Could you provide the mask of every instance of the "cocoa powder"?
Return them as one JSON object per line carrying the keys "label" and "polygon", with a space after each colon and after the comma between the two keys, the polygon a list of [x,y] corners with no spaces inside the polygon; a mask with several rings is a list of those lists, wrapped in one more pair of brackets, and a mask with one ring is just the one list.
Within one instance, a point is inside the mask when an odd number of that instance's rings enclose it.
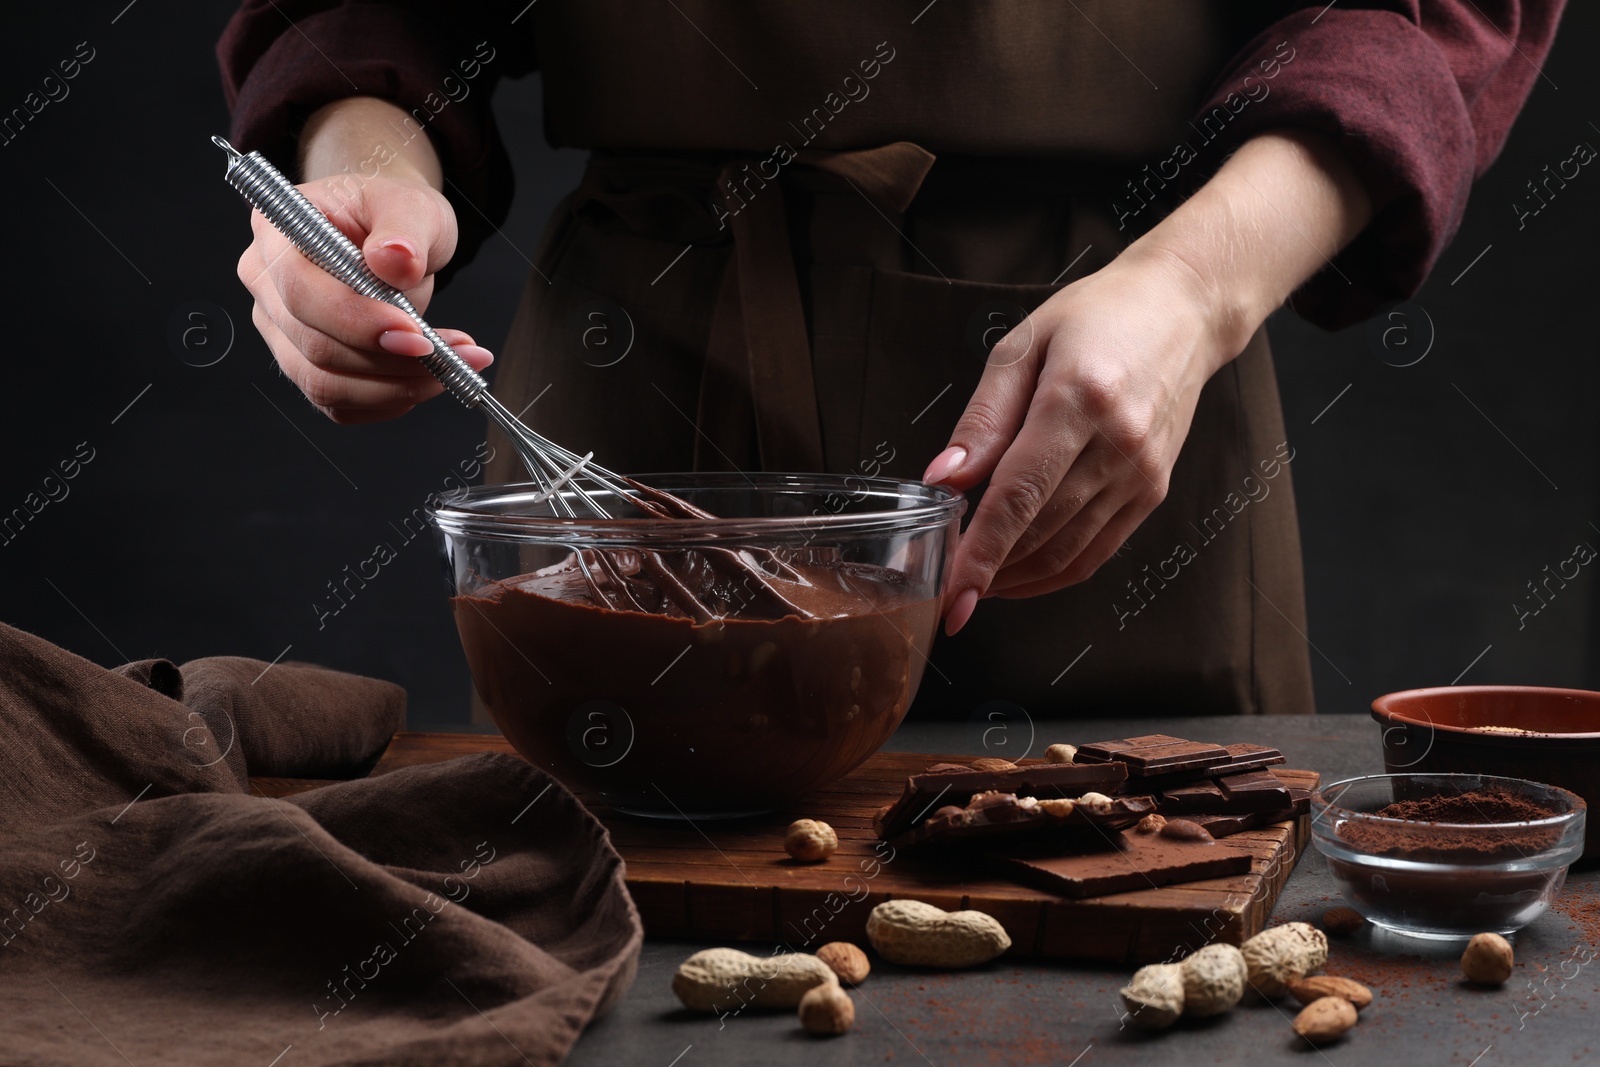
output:
{"label": "cocoa powder", "polygon": [[1479,862],[1535,853],[1555,845],[1561,836],[1561,828],[1510,825],[1488,829],[1489,824],[1518,824],[1550,818],[1560,813],[1547,806],[1498,789],[1396,801],[1371,814],[1386,818],[1411,820],[1411,825],[1400,826],[1350,820],[1338,826],[1337,835],[1364,852],[1423,860],[1452,860]]}

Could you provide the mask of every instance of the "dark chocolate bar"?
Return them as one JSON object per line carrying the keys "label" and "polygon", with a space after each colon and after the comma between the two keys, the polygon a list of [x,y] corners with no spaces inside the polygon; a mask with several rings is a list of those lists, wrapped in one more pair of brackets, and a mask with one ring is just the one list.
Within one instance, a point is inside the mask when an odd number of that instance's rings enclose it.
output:
{"label": "dark chocolate bar", "polygon": [[1231,814],[1201,815],[1191,815],[1187,817],[1208,830],[1214,838],[1221,838],[1246,830],[1254,829],[1294,817],[1288,810],[1277,812],[1246,812]]}
{"label": "dark chocolate bar", "polygon": [[1130,778],[1182,770],[1207,770],[1230,763],[1233,757],[1225,747],[1158,734],[1097,743],[1080,747],[1075,758],[1080,763],[1122,762],[1128,765]]}
{"label": "dark chocolate bar", "polygon": [[1076,762],[1102,762],[1114,759],[1120,759],[1122,754],[1136,749],[1162,747],[1169,745],[1189,743],[1184,739],[1168,735],[1154,734],[1120,740],[1105,741],[1079,747],[1075,758]]}
{"label": "dark chocolate bar", "polygon": [[1117,832],[1155,811],[1154,797],[1111,797],[1092,792],[1080,798],[1039,798],[991,792],[977,795],[965,807],[949,805],[938,808],[930,816],[889,842],[898,850],[905,851],[930,846],[990,845],[998,838],[1012,841],[1028,834],[1047,838],[1058,848],[1077,850],[1113,847]]}
{"label": "dark chocolate bar", "polygon": [[1251,853],[1213,841],[1178,840],[1161,834],[1122,830],[1119,848],[1068,855],[1052,854],[1048,847],[1031,841],[987,853],[998,874],[1069,897],[1090,897],[1200,879],[1247,873],[1251,867]]}
{"label": "dark chocolate bar", "polygon": [[1226,799],[1227,807],[1218,812],[1222,814],[1245,811],[1267,811],[1276,810],[1289,806],[1291,799],[1289,790],[1271,771],[1259,770],[1217,778],[1216,782]]}
{"label": "dark chocolate bar", "polygon": [[1178,786],[1216,777],[1262,769],[1274,764],[1284,763],[1284,758],[1278,750],[1254,745],[1231,745],[1222,747],[1229,750],[1248,749],[1257,751],[1233,756],[1228,763],[1195,769],[1185,769],[1138,775],[1139,789],[1151,792],[1161,792]]}
{"label": "dark chocolate bar", "polygon": [[909,778],[900,798],[875,815],[874,825],[880,837],[887,840],[903,833],[938,808],[947,805],[966,806],[977,793],[995,792],[1036,797],[1076,797],[1088,792],[1115,793],[1127,778],[1127,767],[1120,763],[1096,764],[1031,764],[1006,770],[985,771],[948,765],[951,769],[924,772]]}
{"label": "dark chocolate bar", "polygon": [[1190,814],[1220,815],[1285,809],[1292,803],[1289,789],[1270,771],[1261,770],[1213,778],[1168,789],[1157,794],[1158,810],[1165,814],[1185,815]]}
{"label": "dark chocolate bar", "polygon": [[1291,801],[1289,805],[1281,809],[1270,811],[1240,812],[1231,814],[1191,815],[1185,817],[1203,826],[1215,837],[1223,837],[1242,831],[1302,817],[1309,812],[1309,791],[1296,787],[1289,787]]}
{"label": "dark chocolate bar", "polygon": [[1203,781],[1170,789],[1157,794],[1158,808],[1162,814],[1220,814],[1229,810],[1223,788],[1214,780]]}

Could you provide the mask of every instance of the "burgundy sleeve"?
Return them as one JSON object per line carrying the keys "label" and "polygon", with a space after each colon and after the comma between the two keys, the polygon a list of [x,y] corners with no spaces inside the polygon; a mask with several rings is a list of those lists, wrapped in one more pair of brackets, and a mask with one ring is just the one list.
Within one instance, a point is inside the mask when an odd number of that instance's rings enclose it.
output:
{"label": "burgundy sleeve", "polygon": [[1231,61],[1193,123],[1202,136],[1213,135],[1225,153],[1256,134],[1276,128],[1313,129],[1336,139],[1368,189],[1375,210],[1371,222],[1349,246],[1294,294],[1291,304],[1304,318],[1332,330],[1363,320],[1385,304],[1415,295],[1460,224],[1472,183],[1498,155],[1548,53],[1565,0],[1394,0],[1353,7],[1347,3],[1304,9],[1273,24]]}
{"label": "burgundy sleeve", "polygon": [[471,258],[509,210],[512,187],[510,163],[496,130],[489,103],[497,78],[525,74],[535,68],[530,19],[520,20],[507,3],[456,3],[448,9],[418,0],[244,0],[216,45],[226,97],[232,116],[231,141],[242,150],[259,150],[287,174],[298,177],[297,140],[304,122],[316,108],[356,94],[389,100],[412,114],[412,122],[397,122],[392,148],[426,130],[440,156],[447,182],[444,191],[455,209],[460,233],[457,252],[437,280],[441,285]]}

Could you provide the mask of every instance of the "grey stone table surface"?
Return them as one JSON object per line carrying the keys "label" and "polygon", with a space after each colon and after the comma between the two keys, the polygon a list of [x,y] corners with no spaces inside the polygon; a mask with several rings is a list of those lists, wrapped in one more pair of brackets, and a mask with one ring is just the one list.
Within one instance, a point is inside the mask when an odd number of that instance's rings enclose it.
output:
{"label": "grey stone table surface", "polygon": [[[1600,951],[1600,872],[1574,872],[1555,907],[1516,936],[1517,966],[1510,983],[1493,991],[1468,987],[1459,980],[1459,947],[1369,932],[1335,943],[1328,970],[1368,983],[1377,995],[1357,1026],[1338,1042],[1313,1050],[1291,1033],[1292,1003],[1244,1005],[1214,1020],[1188,1021],[1157,1035],[1122,1026],[1118,991],[1130,974],[1126,967],[1003,959],[974,971],[941,974],[874,962],[874,972],[856,993],[857,1027],[842,1038],[814,1039],[801,1031],[792,1012],[744,1013],[724,1021],[683,1011],[670,990],[670,978],[681,960],[712,943],[646,939],[635,984],[609,1015],[592,1023],[568,1059],[574,1067],[621,1064],[693,1067],[716,1064],[1056,1064],[1086,1067],[1107,1063],[1262,1064],[1317,1062],[1325,1067],[1452,1064],[1493,1067],[1600,1062],[1600,1031],[1591,1014],[1600,1003],[1600,966],[1590,962]],[[905,723],[886,747],[891,750],[1018,757],[1057,741],[1077,743],[1158,731],[1222,743],[1248,740],[1280,747],[1290,766],[1316,769],[1325,781],[1382,771],[1378,726],[1366,714],[1299,717]],[[1285,888],[1272,920],[1312,920],[1340,901],[1339,890],[1320,854],[1309,847]],[[753,943],[739,947],[764,955],[773,947]]]}

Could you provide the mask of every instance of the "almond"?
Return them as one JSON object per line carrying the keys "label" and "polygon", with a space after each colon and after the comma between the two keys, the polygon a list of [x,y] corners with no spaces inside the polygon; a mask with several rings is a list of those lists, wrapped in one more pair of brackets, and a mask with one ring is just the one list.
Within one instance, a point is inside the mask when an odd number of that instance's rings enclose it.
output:
{"label": "almond", "polygon": [[1337,996],[1325,996],[1313,1001],[1302,1010],[1291,1025],[1296,1033],[1314,1044],[1334,1041],[1357,1023],[1357,1010],[1349,1001]]}
{"label": "almond", "polygon": [[1175,840],[1203,843],[1213,842],[1213,836],[1200,824],[1187,819],[1175,818],[1166,820],[1157,832],[1160,836]]}
{"label": "almond", "polygon": [[975,759],[970,765],[971,769],[986,772],[1002,772],[1015,769],[1017,765],[1007,760],[990,757]]}
{"label": "almond", "polygon": [[1369,1005],[1374,997],[1370,989],[1348,978],[1328,975],[1320,975],[1302,979],[1289,985],[1289,993],[1302,1004],[1308,1005],[1323,997],[1338,997],[1348,1001],[1359,1011]]}

